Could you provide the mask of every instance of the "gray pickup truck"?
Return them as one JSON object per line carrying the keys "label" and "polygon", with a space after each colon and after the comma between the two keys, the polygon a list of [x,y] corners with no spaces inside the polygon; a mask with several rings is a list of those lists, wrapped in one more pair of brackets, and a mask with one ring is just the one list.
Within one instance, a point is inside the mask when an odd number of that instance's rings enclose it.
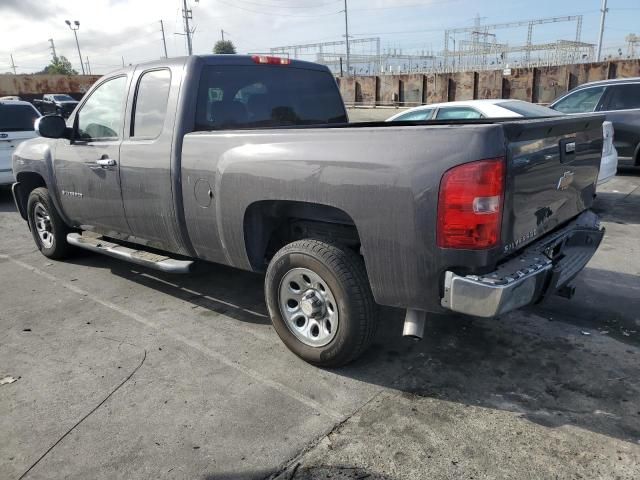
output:
{"label": "gray pickup truck", "polygon": [[271,56],[192,56],[130,67],[102,77],[88,92],[67,121],[56,115],[41,118],[36,128],[41,137],[22,143],[14,154],[14,199],[43,255],[60,260],[79,247],[167,272],[186,273],[197,259],[265,273],[265,298],[273,326],[286,345],[301,358],[320,366],[340,366],[358,357],[376,334],[377,304],[406,309],[404,334],[421,338],[427,313],[453,312],[490,318],[539,301],[549,294],[572,295],[571,281],[593,256],[604,234],[596,215],[589,210],[594,198],[602,148],[602,116],[547,118],[350,124],[335,81],[326,67]]}

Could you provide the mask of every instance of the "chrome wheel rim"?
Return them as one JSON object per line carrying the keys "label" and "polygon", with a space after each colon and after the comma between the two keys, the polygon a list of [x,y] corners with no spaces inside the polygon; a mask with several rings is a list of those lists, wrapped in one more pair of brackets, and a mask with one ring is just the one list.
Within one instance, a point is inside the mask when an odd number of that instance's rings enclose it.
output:
{"label": "chrome wheel rim", "polygon": [[52,247],[54,242],[53,229],[51,223],[50,216],[47,210],[42,203],[38,202],[34,208],[34,218],[35,228],[41,243],[43,247],[48,249]]}
{"label": "chrome wheel rim", "polygon": [[334,338],[338,330],[339,318],[337,303],[333,294],[327,284],[318,274],[307,268],[295,268],[286,273],[279,284],[279,304],[282,315],[289,330],[304,344],[313,347],[322,347],[330,343]]}

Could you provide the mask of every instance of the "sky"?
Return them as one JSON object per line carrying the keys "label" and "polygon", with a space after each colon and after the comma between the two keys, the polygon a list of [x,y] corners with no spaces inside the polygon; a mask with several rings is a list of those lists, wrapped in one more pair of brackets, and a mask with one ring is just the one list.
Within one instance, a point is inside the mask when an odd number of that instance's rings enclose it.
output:
{"label": "sky", "polygon": [[[92,73],[103,74],[120,66],[158,59],[163,55],[159,20],[164,22],[167,47],[169,57],[186,55],[186,47],[181,12],[182,0],[30,0],[0,0],[0,73],[11,71],[11,54],[18,73],[31,73],[42,69],[52,60],[49,39],[53,39],[57,54],[66,56],[79,72],[80,66],[73,33],[65,23],[66,19],[80,21],[78,36],[83,60],[89,57]],[[382,47],[413,53],[443,50],[444,29],[471,26],[478,15],[483,23],[497,23],[555,16],[584,15],[582,41],[597,43],[601,0],[348,0],[350,39],[381,37]],[[287,45],[343,40],[345,32],[344,0],[189,0],[194,26],[193,49],[195,54],[209,54],[224,29],[226,38],[234,42],[239,53],[267,53],[271,47]],[[609,0],[604,43],[605,53],[613,53],[619,48],[626,52],[625,36],[631,33],[640,34],[640,0]],[[540,43],[575,38],[576,23],[572,22],[538,26],[534,29],[533,41]],[[498,41],[513,44],[525,44],[527,31],[525,27],[497,31]]]}

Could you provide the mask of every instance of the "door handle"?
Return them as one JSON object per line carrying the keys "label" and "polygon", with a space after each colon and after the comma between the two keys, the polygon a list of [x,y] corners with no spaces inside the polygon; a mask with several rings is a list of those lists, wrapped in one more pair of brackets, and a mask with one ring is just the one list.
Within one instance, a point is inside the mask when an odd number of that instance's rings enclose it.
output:
{"label": "door handle", "polygon": [[108,158],[103,158],[96,160],[95,164],[96,163],[99,166],[103,168],[115,166],[116,165],[116,161],[112,159]]}

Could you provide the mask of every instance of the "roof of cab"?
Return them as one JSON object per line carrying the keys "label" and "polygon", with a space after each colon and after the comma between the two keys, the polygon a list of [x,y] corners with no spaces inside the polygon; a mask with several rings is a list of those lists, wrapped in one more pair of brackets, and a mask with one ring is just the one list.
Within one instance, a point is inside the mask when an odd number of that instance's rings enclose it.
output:
{"label": "roof of cab", "polygon": [[[130,65],[108,73],[110,76],[118,73],[131,71],[139,67],[149,68],[166,66],[171,65],[187,65],[189,60],[202,62],[206,65],[236,65],[241,66],[258,65],[253,58],[256,55],[230,55],[232,54],[216,55],[212,54],[210,55],[194,55],[190,57],[185,56],[179,57],[175,57]],[[283,69],[289,67],[310,69],[320,71],[331,72],[326,66],[312,62],[290,59],[290,64],[286,65],[282,65]],[[258,55],[261,56],[274,56],[272,55]]]}

